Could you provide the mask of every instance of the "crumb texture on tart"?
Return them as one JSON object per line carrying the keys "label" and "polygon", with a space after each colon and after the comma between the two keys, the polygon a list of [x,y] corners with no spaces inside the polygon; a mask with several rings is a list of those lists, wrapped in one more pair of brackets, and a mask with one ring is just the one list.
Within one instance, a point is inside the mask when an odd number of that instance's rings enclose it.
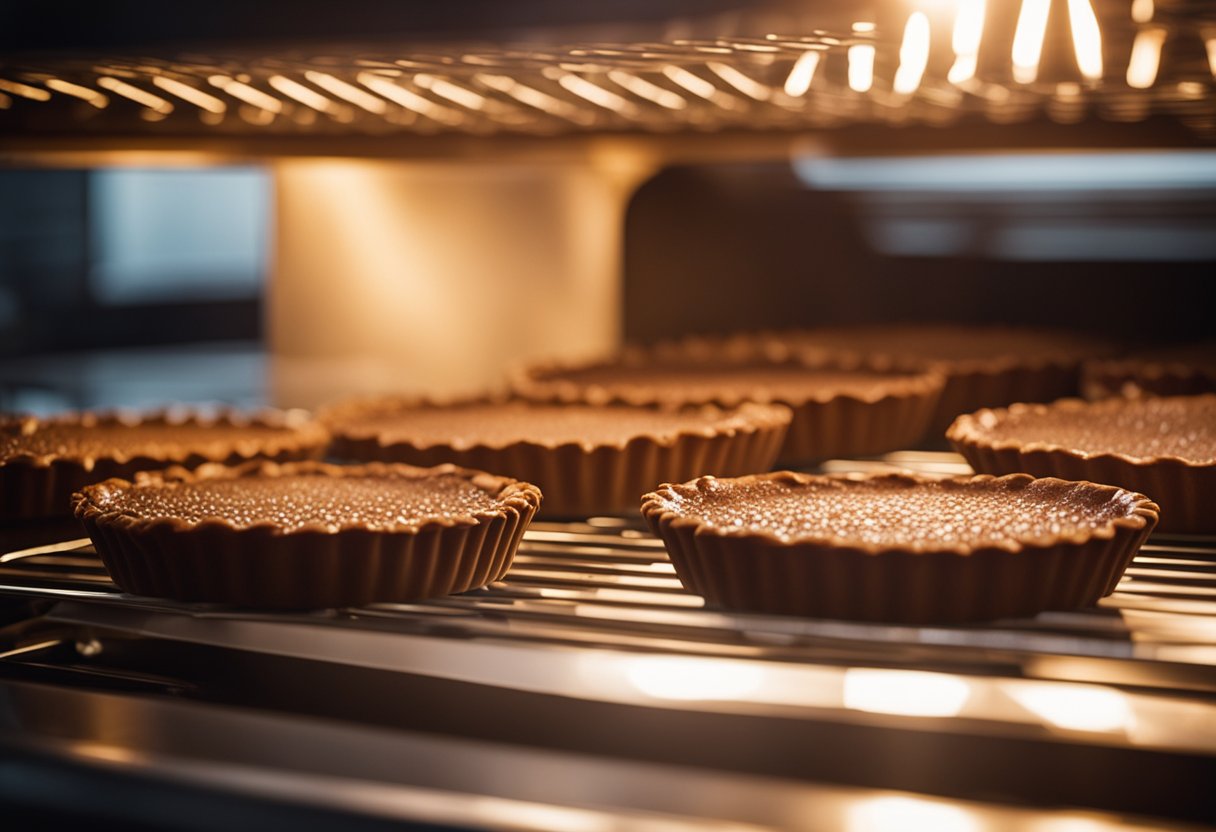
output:
{"label": "crumb texture on tart", "polygon": [[1053,479],[1035,480],[1025,477],[930,481],[894,475],[863,479],[783,476],[747,477],[731,481],[708,479],[660,490],[655,496],[653,508],[693,519],[706,529],[722,533],[757,533],[770,535],[785,543],[801,540],[837,540],[863,547],[927,550],[1007,546],[1011,542],[1084,536],[1109,526],[1115,519],[1132,517],[1143,498],[1131,492]]}
{"label": "crumb texture on tart", "polygon": [[984,411],[961,418],[951,435],[994,446],[1055,447],[1086,455],[1109,454],[1144,460],[1175,458],[1203,464],[1216,463],[1216,395],[1190,397],[1151,398],[1139,400],[1112,399],[1091,403],[1069,401],[1043,406],[1015,406],[1006,410]]}

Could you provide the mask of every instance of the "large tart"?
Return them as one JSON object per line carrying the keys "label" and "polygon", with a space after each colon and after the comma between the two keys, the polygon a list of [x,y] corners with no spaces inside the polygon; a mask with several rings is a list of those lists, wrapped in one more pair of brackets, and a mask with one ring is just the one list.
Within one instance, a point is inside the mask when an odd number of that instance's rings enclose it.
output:
{"label": "large tart", "polygon": [[686,342],[649,349],[629,349],[609,361],[562,365],[537,365],[523,371],[514,384],[519,395],[542,401],[649,404],[714,404],[727,407],[743,401],[770,402],[786,405],[794,414],[778,460],[782,464],[802,464],[834,457],[878,454],[914,444],[925,433],[944,381],[936,372],[902,368],[889,362],[875,363],[860,360],[804,359],[780,352],[773,354],[759,345]]}
{"label": "large tart", "polygon": [[771,468],[790,420],[789,409],[776,405],[745,404],[734,407],[667,408],[621,405],[573,405],[483,400],[437,403],[405,398],[360,399],[333,406],[322,415],[334,434],[330,454],[341,459],[395,461],[427,466],[445,462],[496,472],[537,483],[545,491],[544,515],[569,517],[635,512],[639,495],[665,480],[709,474],[736,475]]}
{"label": "large tart", "polygon": [[0,520],[70,517],[72,494],[86,485],[112,477],[129,478],[137,472],[176,465],[191,468],[209,462],[235,464],[254,459],[294,460],[318,457],[324,450],[329,437],[323,427],[298,411],[265,411],[250,415],[229,411],[214,413],[167,411],[141,415],[117,413],[71,413],[49,418],[11,417],[0,420]]}
{"label": "large tart", "polygon": [[1086,397],[1095,399],[1116,396],[1136,397],[1146,395],[1189,395],[1216,392],[1216,340],[1202,343],[1161,348],[1122,358],[1086,362],[1082,370],[1082,390]]}
{"label": "large tart", "polygon": [[1073,609],[1092,605],[1111,591],[1157,520],[1157,507],[1148,498],[1116,487],[1020,475],[934,479],[902,474],[820,476],[780,472],[727,480],[704,478],[678,485],[665,485],[644,498],[642,512],[653,532],[663,539],[682,584],[714,605],[738,610],[860,620],[916,623],[968,621],[1032,615],[1044,609]]}
{"label": "large tart", "polygon": [[536,486],[450,465],[425,470],[403,465],[335,466],[317,462],[284,463],[252,462],[236,467],[207,464],[192,472],[178,468],[138,474],[134,482],[114,479],[89,486],[74,496],[75,514],[82,522],[116,585],[135,594],[263,608],[321,608],[435,597],[468,590],[499,579],[508,570],[521,537],[542,499]]}
{"label": "large tart", "polygon": [[920,361],[944,374],[947,380],[929,429],[938,437],[957,415],[985,407],[1003,406],[1015,402],[1043,402],[1077,394],[1082,361],[1110,354],[1111,346],[1091,337],[1069,332],[1024,327],[986,326],[954,324],[892,324],[826,328],[781,334],[774,337],[788,346],[857,354],[873,358],[890,357]]}
{"label": "large tart", "polygon": [[976,471],[995,474],[1023,471],[1037,475],[1095,480],[1147,493],[1161,505],[1160,531],[1194,533],[1216,531],[1216,512],[1211,499],[1216,490],[1216,393],[1211,395],[1136,399],[1113,398],[1097,402],[1063,400],[1050,405],[1016,404],[1007,409],[983,410],[959,417],[946,434]]}

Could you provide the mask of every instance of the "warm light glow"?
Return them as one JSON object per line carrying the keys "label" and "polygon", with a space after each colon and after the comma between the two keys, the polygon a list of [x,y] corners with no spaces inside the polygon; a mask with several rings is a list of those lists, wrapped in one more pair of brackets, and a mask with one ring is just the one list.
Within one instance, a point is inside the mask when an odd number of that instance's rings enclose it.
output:
{"label": "warm light glow", "polygon": [[856,44],[849,47],[847,54],[848,60],[848,82],[851,89],[861,94],[867,91],[873,86],[873,71],[876,48],[871,44]]}
{"label": "warm light glow", "polygon": [[1101,80],[1103,73],[1102,40],[1099,25],[1090,0],[1069,0],[1068,6],[1075,54],[1078,67],[1085,78],[1089,80]]}
{"label": "warm light glow", "polygon": [[894,795],[859,798],[847,805],[845,832],[909,832],[913,830],[928,832],[977,832],[981,826],[974,817],[961,807],[917,797]]}
{"label": "warm light glow", "polygon": [[1205,44],[1210,72],[1216,79],[1216,37],[1206,39]]}
{"label": "warm light glow", "polygon": [[970,687],[965,680],[945,674],[914,671],[850,668],[844,674],[844,703],[847,708],[869,712],[910,716],[949,717],[957,715],[962,709],[970,694]]}
{"label": "warm light glow", "polygon": [[163,116],[172,112],[174,108],[170,102],[154,94],[110,76],[102,76],[97,80],[98,85],[139,104],[158,114]]}
{"label": "warm light glow", "polygon": [[464,119],[459,112],[438,104],[405,88],[388,78],[373,73],[365,72],[357,76],[357,81],[387,99],[413,112],[447,125],[456,125]]}
{"label": "warm light glow", "polygon": [[1019,704],[1051,724],[1061,728],[1082,731],[1107,732],[1129,729],[1133,720],[1133,715],[1124,696],[1116,690],[1095,686],[1022,683],[1011,687],[1009,693]]}
{"label": "warm light glow", "polygon": [[686,108],[687,104],[684,98],[672,91],[659,86],[634,74],[620,70],[612,70],[607,73],[610,80],[634,94],[668,109],[677,110]]}
{"label": "warm light glow", "polygon": [[1155,83],[1159,68],[1161,55],[1166,36],[1166,29],[1158,27],[1140,29],[1134,41],[1128,67],[1126,79],[1129,86],[1138,89],[1148,89]]}
{"label": "warm light glow", "polygon": [[419,72],[413,79],[418,86],[428,90],[441,97],[466,108],[476,110],[482,110],[486,109],[488,102],[487,98],[476,92],[442,78]]}
{"label": "warm light glow", "polygon": [[746,696],[759,689],[763,676],[762,669],[737,662],[688,657],[648,656],[629,660],[626,676],[631,684],[643,693],[656,698],[685,701],[731,700]]}
{"label": "warm light glow", "polygon": [[784,92],[793,97],[803,96],[810,88],[815,72],[819,65],[821,58],[819,51],[811,50],[803,53],[795,62],[784,84]]}
{"label": "warm light glow", "polygon": [[1137,23],[1147,23],[1151,21],[1155,13],[1154,0],[1133,0],[1132,4],[1131,13],[1132,19]]}
{"label": "warm light glow", "polygon": [[46,101],[50,99],[51,95],[48,91],[40,88],[34,87],[18,82],[0,78],[0,90],[17,95],[30,100],[41,101]]}
{"label": "warm light glow", "polygon": [[718,88],[712,83],[682,67],[672,65],[663,68],[663,74],[683,88],[697,96],[712,101],[719,93]]}
{"label": "warm light glow", "polygon": [[860,21],[852,23],[852,31],[859,34],[868,33],[873,33],[876,29],[876,23],[869,21]]}
{"label": "warm light glow", "polygon": [[1049,15],[1051,0],[1023,0],[1015,34],[1012,50],[1013,77],[1019,83],[1033,83],[1037,78]]}
{"label": "warm light glow", "polygon": [[306,106],[321,112],[333,112],[336,106],[334,102],[314,90],[299,83],[288,77],[280,75],[274,75],[269,78],[267,82],[271,87],[300,103]]}
{"label": "warm light glow", "polygon": [[901,94],[910,94],[916,91],[920,84],[927,65],[930,49],[930,24],[926,15],[919,11],[913,13],[907,20],[899,53],[900,61],[893,83],[894,92]]}
{"label": "warm light glow", "polygon": [[570,92],[596,105],[612,111],[629,118],[636,117],[637,109],[635,105],[621,96],[572,73],[562,73],[556,77],[557,83]]}
{"label": "warm light glow", "polygon": [[733,66],[717,62],[708,62],[707,67],[733,88],[753,99],[761,102],[769,100],[772,92],[767,86],[758,82]]}
{"label": "warm light glow", "polygon": [[564,101],[532,87],[523,84],[508,76],[480,73],[474,76],[474,80],[491,89],[509,96],[526,105],[550,114],[580,123],[586,123],[589,119],[581,110]]}
{"label": "warm light glow", "polygon": [[49,78],[44,82],[46,86],[58,92],[79,98],[99,109],[106,108],[109,98],[96,90],[56,78]]}
{"label": "warm light glow", "polygon": [[208,78],[209,83],[241,101],[271,114],[279,114],[282,109],[282,102],[275,98],[249,85],[228,76],[220,75],[213,75]]}
{"label": "warm light glow", "polygon": [[952,36],[952,46],[956,59],[947,76],[951,83],[960,84],[974,77],[978,61],[978,54],[982,39],[986,10],[986,0],[959,0],[958,11],[955,18]]}
{"label": "warm light glow", "polygon": [[384,115],[387,111],[387,105],[385,101],[362,90],[357,87],[329,74],[313,70],[309,70],[304,73],[306,80],[357,107],[375,115]]}
{"label": "warm light glow", "polygon": [[162,76],[155,76],[152,83],[170,93],[208,112],[215,114],[223,114],[227,108],[226,104],[218,98],[179,81]]}
{"label": "warm light glow", "polygon": [[8,96],[3,93],[0,93],[0,109],[7,109],[11,107],[12,99]]}

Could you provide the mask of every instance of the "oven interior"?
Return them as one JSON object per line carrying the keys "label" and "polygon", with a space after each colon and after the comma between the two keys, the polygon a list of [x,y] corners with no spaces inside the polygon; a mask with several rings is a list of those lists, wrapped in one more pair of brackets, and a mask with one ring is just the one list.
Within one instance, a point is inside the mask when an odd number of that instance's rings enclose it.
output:
{"label": "oven interior", "polygon": [[[1216,207],[1216,10],[1210,2],[1084,0],[802,3],[453,4],[261,4],[257,12],[223,1],[170,18],[155,4],[126,1],[61,16],[41,7],[0,11],[0,72],[1,292],[0,407],[38,410],[193,401],[312,406],[341,393],[405,388],[436,392],[492,385],[519,359],[581,355],[698,332],[913,320],[1070,326],[1134,346],[1210,338],[1206,285],[1216,259],[1211,230]],[[534,524],[504,582],[445,601],[268,616],[121,595],[76,529],[7,528],[0,554],[0,798],[19,820],[77,819],[132,828],[387,827],[541,829],[1182,829],[1216,820],[1216,538],[1156,535],[1099,608],[968,627],[900,627],[725,613],[682,591],[662,548],[633,518]],[[105,175],[173,176],[187,169],[214,178],[251,169],[263,191],[231,191],[265,217],[258,288],[229,296],[106,301],[98,292],[96,236]],[[961,457],[923,447],[863,460],[830,460],[821,469],[966,473]]]}

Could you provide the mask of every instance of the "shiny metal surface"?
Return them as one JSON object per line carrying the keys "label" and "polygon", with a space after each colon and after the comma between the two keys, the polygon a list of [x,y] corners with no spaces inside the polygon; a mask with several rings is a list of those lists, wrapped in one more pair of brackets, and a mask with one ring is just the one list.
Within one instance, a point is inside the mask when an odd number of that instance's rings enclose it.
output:
{"label": "shiny metal surface", "polygon": [[1112,124],[1176,117],[1210,143],[1215,125],[1210,10],[1204,2],[1162,2],[1133,18],[1122,0],[1081,0],[1052,15],[1038,0],[952,3],[818,4],[799,13],[792,4],[756,3],[730,15],[656,23],[532,31],[494,39],[288,46],[99,53],[19,55],[0,61],[0,133],[86,136],[140,148],[140,137],[185,138],[184,147],[197,147],[199,137],[502,135],[808,130],[860,123],[945,125],[969,118],[1009,125],[1039,119],[1067,125],[1093,118]]}
{"label": "shiny metal surface", "polygon": [[[121,595],[109,582],[85,540],[0,555],[0,596],[37,607],[39,616],[1,631],[0,678],[112,694],[208,702],[295,719],[314,718],[595,756],[600,764],[623,758],[659,765],[705,768],[739,775],[912,791],[973,800],[995,795],[1007,803],[1116,809],[1184,820],[1216,816],[1202,786],[1216,771],[1216,540],[1157,537],[1144,548],[1117,591],[1097,608],[966,627],[906,627],[740,614],[707,608],[679,585],[660,543],[626,519],[594,518],[582,523],[534,525],[507,580],[480,591],[437,601],[300,614],[262,614]],[[829,462],[829,470],[892,466],[948,475],[962,466],[955,455],[908,452],[877,460]],[[67,717],[54,713],[18,716],[19,736],[37,738]],[[118,722],[154,739],[163,726],[131,711]],[[84,736],[104,723],[81,723]]]}

